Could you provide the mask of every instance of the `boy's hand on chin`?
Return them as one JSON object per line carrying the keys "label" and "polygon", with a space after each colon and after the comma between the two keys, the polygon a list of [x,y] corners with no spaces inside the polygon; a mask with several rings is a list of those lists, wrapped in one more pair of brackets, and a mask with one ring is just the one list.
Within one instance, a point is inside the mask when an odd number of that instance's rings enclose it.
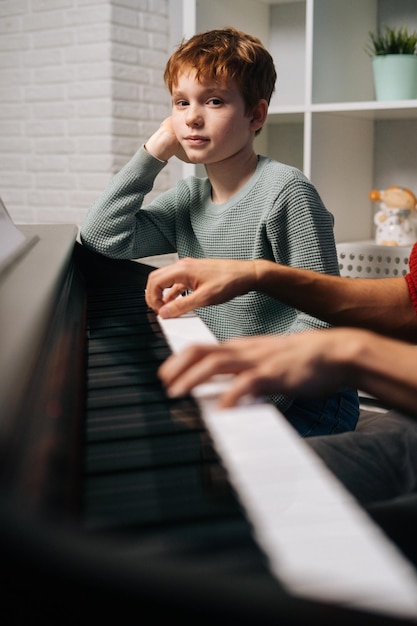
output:
{"label": "boy's hand on chin", "polygon": [[168,161],[172,156],[176,156],[182,160],[189,162],[186,155],[175,134],[172,125],[170,116],[163,121],[155,132],[148,140],[145,145],[146,150],[154,157],[163,161]]}

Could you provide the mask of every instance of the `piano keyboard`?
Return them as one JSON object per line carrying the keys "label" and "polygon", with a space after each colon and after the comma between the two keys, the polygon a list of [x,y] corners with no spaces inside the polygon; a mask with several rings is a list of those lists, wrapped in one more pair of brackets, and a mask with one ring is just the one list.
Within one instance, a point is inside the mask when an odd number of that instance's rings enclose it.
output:
{"label": "piano keyboard", "polygon": [[216,341],[197,315],[173,320],[158,320],[147,308],[141,293],[132,298],[132,288],[96,288],[89,295],[88,326],[88,363],[86,447],[85,526],[92,532],[114,532],[139,537],[155,550],[160,549],[161,537],[154,529],[163,529],[163,544],[211,559],[227,571],[247,569],[248,573],[269,577],[268,569],[293,595],[404,617],[417,618],[417,580],[413,569],[366,515],[273,406],[260,403],[220,411],[216,407],[216,397],[228,381],[221,378],[198,387],[189,398],[169,400],[156,375],[157,367],[170,352],[180,350],[191,342]]}
{"label": "piano keyboard", "polygon": [[[417,618],[417,577],[414,569],[359,506],[356,502],[275,408],[266,404],[247,405],[225,410],[217,410],[215,397],[228,382],[219,380],[196,387],[193,394],[199,404],[204,420],[232,483],[252,524],[255,537],[267,556],[271,570],[289,592],[307,598],[336,603],[356,608],[413,618]],[[173,351],[178,351],[195,341],[213,343],[217,341],[199,318],[159,320]]]}
{"label": "piano keyboard", "polygon": [[158,367],[171,351],[154,314],[146,308],[142,292],[133,295],[130,287],[89,289],[87,322],[88,346],[84,510],[84,525],[89,532],[129,536],[149,554],[166,548],[184,558],[197,558],[208,567],[211,563],[216,571],[232,573],[246,571],[261,577],[270,577],[264,556],[254,541],[251,528],[230,485],[202,421],[198,405],[192,397],[175,400],[168,399],[156,373]]}

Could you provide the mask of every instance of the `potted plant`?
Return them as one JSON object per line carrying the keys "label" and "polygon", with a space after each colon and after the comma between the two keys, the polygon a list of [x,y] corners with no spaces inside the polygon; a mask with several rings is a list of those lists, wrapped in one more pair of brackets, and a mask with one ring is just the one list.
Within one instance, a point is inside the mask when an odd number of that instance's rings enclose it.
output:
{"label": "potted plant", "polygon": [[407,27],[393,28],[386,26],[384,31],[370,32],[369,36],[370,40],[364,49],[372,59],[375,91],[377,100],[388,100],[413,99],[417,98],[417,31],[409,33]]}

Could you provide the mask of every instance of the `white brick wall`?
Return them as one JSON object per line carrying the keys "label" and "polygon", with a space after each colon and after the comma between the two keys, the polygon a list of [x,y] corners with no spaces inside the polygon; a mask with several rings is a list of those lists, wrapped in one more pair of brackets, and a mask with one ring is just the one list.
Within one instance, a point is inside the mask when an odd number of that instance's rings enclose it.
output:
{"label": "white brick wall", "polygon": [[[169,113],[169,99],[162,77],[169,50],[169,17],[168,0],[0,0],[0,194],[16,223],[67,222],[81,224],[88,208],[112,177]],[[170,184],[168,167],[158,178],[155,194]]]}

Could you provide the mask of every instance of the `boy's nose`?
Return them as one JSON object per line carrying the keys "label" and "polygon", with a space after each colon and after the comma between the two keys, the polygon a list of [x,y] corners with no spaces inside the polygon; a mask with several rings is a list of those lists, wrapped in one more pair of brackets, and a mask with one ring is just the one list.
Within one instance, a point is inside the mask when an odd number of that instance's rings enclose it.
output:
{"label": "boy's nose", "polygon": [[187,108],[186,122],[188,126],[201,126],[202,122],[202,118],[201,113],[198,107],[193,106],[189,106],[188,110]]}

